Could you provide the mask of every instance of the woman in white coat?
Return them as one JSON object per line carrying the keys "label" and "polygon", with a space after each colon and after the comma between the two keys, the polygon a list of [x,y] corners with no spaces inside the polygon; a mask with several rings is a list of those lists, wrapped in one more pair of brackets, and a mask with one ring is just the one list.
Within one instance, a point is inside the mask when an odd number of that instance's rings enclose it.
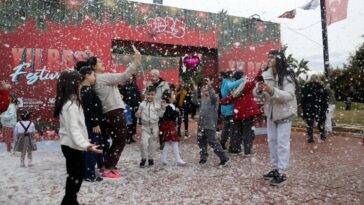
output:
{"label": "woman in white coat", "polygon": [[294,73],[293,71],[289,69],[286,59],[283,53],[277,50],[273,50],[269,52],[268,59],[268,66],[262,74],[264,81],[261,81],[254,90],[254,94],[257,96],[264,97],[264,113],[267,118],[267,124],[268,140],[270,155],[272,166],[272,170],[266,174],[263,175],[264,179],[270,180],[271,185],[279,186],[284,184],[287,178],[286,173],[288,169],[290,150],[290,140],[292,120],[297,116],[297,102],[295,93],[296,85],[297,85]]}

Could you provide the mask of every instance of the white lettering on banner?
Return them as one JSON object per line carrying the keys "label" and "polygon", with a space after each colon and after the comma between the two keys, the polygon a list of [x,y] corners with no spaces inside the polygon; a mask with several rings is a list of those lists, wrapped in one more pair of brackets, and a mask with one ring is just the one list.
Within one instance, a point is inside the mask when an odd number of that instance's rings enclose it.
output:
{"label": "white lettering on banner", "polygon": [[27,80],[27,84],[30,85],[34,85],[38,80],[42,81],[47,80],[51,80],[58,79],[60,75],[60,73],[58,72],[52,72],[48,70],[46,66],[43,67],[43,69],[38,69],[33,72],[33,71],[28,72],[24,70],[30,67],[30,64],[28,63],[24,63],[19,65],[13,69],[14,71],[11,75],[10,73],[11,81],[14,82],[18,82],[20,76],[25,75]]}
{"label": "white lettering on banner", "polygon": [[149,31],[154,34],[159,33],[168,33],[177,38],[183,38],[185,35],[186,28],[186,24],[183,22],[177,19],[175,20],[174,18],[170,17],[163,18],[159,17],[155,17],[157,18],[146,18],[145,20],[148,26]]}
{"label": "white lettering on banner", "polygon": [[237,60],[231,60],[228,62],[229,68],[235,68],[235,69],[244,71],[244,73],[248,74],[252,74],[254,72],[259,69],[262,69],[263,64],[260,62],[246,62]]}

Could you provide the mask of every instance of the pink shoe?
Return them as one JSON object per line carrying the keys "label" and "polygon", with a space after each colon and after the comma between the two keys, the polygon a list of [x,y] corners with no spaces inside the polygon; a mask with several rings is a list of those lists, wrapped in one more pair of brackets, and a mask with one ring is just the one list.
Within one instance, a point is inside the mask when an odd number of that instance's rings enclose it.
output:
{"label": "pink shoe", "polygon": [[112,170],[111,171],[111,172],[120,178],[121,177],[120,173],[118,169],[114,169]]}
{"label": "pink shoe", "polygon": [[120,178],[120,175],[117,175],[111,171],[105,171],[102,173],[102,177],[107,178],[111,178],[115,179]]}

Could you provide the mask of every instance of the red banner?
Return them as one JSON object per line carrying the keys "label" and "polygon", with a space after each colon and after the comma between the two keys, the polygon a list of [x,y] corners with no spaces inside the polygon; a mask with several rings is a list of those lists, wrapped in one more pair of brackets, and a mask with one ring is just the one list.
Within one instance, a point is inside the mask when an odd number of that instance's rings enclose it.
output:
{"label": "red banner", "polygon": [[327,0],[325,1],[326,7],[326,14],[327,24],[329,25],[336,22],[343,20],[347,18],[347,14],[348,0]]}

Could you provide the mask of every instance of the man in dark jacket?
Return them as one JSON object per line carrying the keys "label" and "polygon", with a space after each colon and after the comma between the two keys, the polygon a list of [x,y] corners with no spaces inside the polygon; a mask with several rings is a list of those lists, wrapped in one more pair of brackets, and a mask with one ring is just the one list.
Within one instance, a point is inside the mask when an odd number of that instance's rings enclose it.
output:
{"label": "man in dark jacket", "polygon": [[136,132],[137,120],[139,120],[135,117],[135,113],[138,109],[139,105],[141,102],[141,94],[137,85],[136,84],[136,77],[134,74],[131,79],[127,80],[126,84],[122,86],[118,87],[120,92],[123,97],[124,102],[130,107],[132,118],[132,122],[134,122],[130,125],[128,125],[128,136],[127,143],[131,143],[136,142],[132,137]]}
{"label": "man in dark jacket", "polygon": [[313,134],[313,126],[315,121],[317,122],[321,140],[326,140],[325,133],[325,125],[326,113],[328,106],[328,94],[322,83],[319,80],[317,75],[312,75],[310,81],[303,86],[302,93],[301,104],[303,111],[303,118],[306,122],[307,132],[307,143],[314,143]]}

